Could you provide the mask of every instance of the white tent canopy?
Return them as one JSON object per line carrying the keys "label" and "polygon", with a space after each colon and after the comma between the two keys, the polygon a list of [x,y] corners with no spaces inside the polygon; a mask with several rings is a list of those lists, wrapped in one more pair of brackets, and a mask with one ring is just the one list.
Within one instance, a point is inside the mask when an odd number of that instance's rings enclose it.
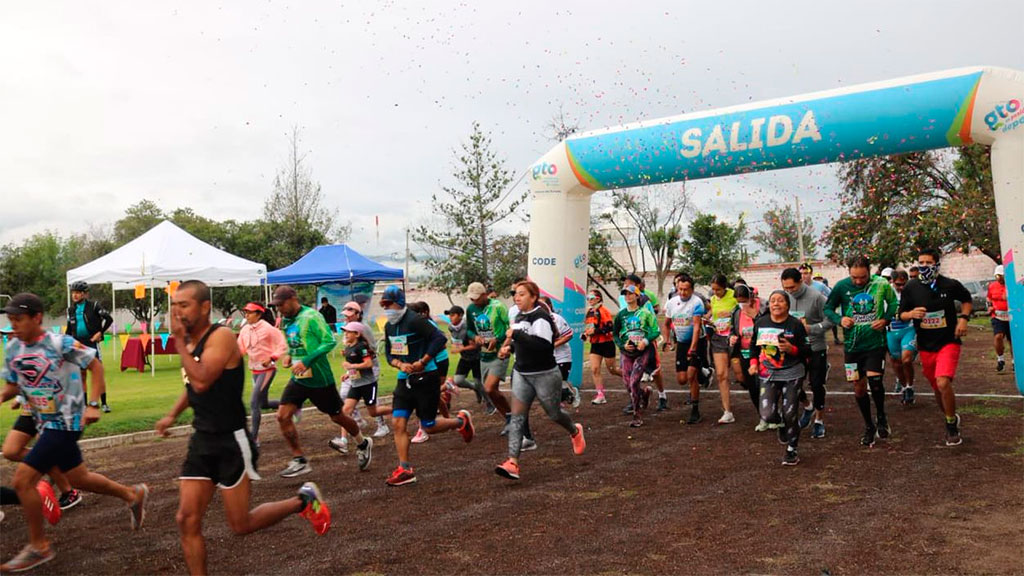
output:
{"label": "white tent canopy", "polygon": [[264,284],[267,272],[265,265],[243,259],[205,243],[168,221],[163,221],[131,242],[89,263],[68,271],[66,276],[68,284],[78,281],[90,283],[112,284],[115,289],[129,289],[140,284],[151,286],[163,286],[173,281],[200,280],[211,286],[252,286]]}

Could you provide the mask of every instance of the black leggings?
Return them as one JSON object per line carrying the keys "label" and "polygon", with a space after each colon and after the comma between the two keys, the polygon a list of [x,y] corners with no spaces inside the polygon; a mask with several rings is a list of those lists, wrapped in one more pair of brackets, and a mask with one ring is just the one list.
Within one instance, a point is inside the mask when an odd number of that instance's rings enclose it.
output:
{"label": "black leggings", "polygon": [[740,364],[743,377],[742,385],[747,390],[755,410],[759,410],[760,387],[757,376],[749,374],[750,358],[745,358],[741,356],[738,357]]}
{"label": "black leggings", "polygon": [[777,423],[779,419],[778,412],[778,405],[781,398],[781,417],[784,428],[785,437],[790,447],[796,449],[798,444],[800,431],[798,419],[800,406],[799,398],[802,387],[803,378],[782,381],[768,380],[760,378],[760,415],[763,420]]}

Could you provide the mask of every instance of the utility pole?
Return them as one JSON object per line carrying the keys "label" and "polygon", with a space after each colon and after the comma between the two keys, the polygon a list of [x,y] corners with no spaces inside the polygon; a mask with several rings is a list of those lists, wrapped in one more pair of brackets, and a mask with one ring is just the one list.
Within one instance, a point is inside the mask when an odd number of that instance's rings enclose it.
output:
{"label": "utility pole", "polygon": [[805,248],[804,244],[802,222],[799,197],[796,197],[796,216],[798,235],[799,259],[800,263],[805,262]]}
{"label": "utility pole", "polygon": [[404,277],[405,282],[409,283],[409,271],[410,249],[410,231],[407,227],[406,232],[405,264]]}

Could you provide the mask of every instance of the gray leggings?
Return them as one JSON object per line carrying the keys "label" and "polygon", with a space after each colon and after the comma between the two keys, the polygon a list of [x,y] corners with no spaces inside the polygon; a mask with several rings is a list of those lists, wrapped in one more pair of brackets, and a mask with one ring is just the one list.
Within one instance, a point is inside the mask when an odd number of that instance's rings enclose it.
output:
{"label": "gray leggings", "polygon": [[268,397],[270,386],[276,374],[276,367],[269,370],[252,374],[253,384],[250,406],[250,413],[252,422],[251,429],[251,435],[254,441],[258,438],[261,421],[261,410],[267,408],[275,409],[279,407],[278,400],[270,401]]}
{"label": "gray leggings", "polygon": [[[778,423],[780,412],[785,437],[788,441],[788,445],[794,449],[798,446],[800,431],[798,420],[799,416],[798,410],[800,406],[799,397],[802,391],[803,376],[799,379],[779,381],[760,378],[760,417],[767,422]],[[781,396],[781,410],[778,410],[778,404]]]}
{"label": "gray leggings", "polygon": [[514,408],[510,419],[508,436],[510,457],[519,458],[525,430],[527,415],[534,399],[538,400],[549,418],[563,427],[572,435],[575,431],[575,426],[570,415],[561,408],[561,396],[562,380],[559,368],[555,367],[550,370],[538,373],[522,374],[517,371],[513,370],[512,383],[512,395],[526,406],[526,411],[522,413],[515,413]]}

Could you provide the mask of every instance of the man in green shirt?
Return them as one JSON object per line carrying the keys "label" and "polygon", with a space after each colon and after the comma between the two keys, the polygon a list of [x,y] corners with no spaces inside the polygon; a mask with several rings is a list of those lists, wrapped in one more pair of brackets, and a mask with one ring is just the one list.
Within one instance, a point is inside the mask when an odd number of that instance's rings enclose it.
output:
{"label": "man in green shirt", "polygon": [[[887,346],[885,330],[898,309],[898,301],[894,290],[884,278],[870,274],[870,261],[862,255],[850,260],[848,267],[850,276],[836,283],[825,304],[825,316],[834,323],[843,327],[844,331],[845,372],[847,381],[853,383],[856,402],[865,422],[865,431],[860,444],[870,447],[874,445],[876,437],[884,439],[892,435],[884,409],[885,393],[883,381],[884,363]],[[877,420],[872,420],[871,409],[872,398],[876,408]],[[867,395],[870,386],[871,398]]]}
{"label": "man in green shirt", "polygon": [[283,367],[291,369],[291,377],[281,396],[277,417],[283,435],[293,456],[292,461],[279,475],[289,478],[309,473],[312,469],[299,444],[298,433],[293,418],[307,399],[319,410],[345,429],[356,441],[359,470],[366,470],[372,458],[372,439],[363,436],[357,422],[342,412],[342,402],[337,390],[327,355],[336,345],[334,335],[319,312],[298,302],[296,291],[289,286],[279,286],[274,293],[272,301],[282,316],[281,328],[288,346],[288,356],[283,359]]}
{"label": "man in green shirt", "polygon": [[467,337],[474,340],[478,345],[480,350],[481,377],[484,381],[484,389],[497,411],[507,419],[510,412],[510,404],[499,390],[500,383],[505,379],[508,369],[508,358],[502,359],[498,357],[498,352],[503,344],[510,325],[507,307],[500,300],[490,297],[484,285],[479,282],[473,282],[468,286],[466,295],[470,302],[466,309]]}

